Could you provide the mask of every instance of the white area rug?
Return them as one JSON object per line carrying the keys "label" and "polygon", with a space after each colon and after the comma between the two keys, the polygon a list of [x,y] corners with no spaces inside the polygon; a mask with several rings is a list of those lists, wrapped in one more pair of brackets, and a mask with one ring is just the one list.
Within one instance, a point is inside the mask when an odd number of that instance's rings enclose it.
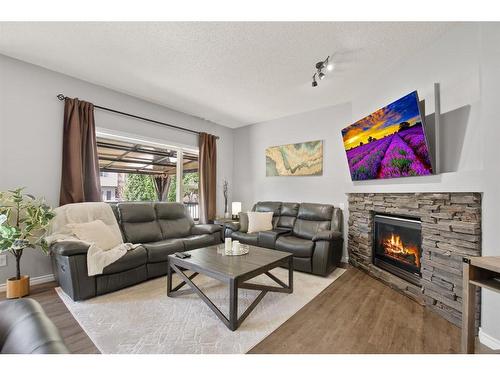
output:
{"label": "white area rug", "polygon": [[[195,293],[176,297],[166,297],[166,277],[156,279],[119,291],[81,302],[73,302],[60,288],[56,288],[57,293],[98,349],[104,353],[245,353],[265,338],[344,273],[344,269],[337,268],[330,276],[326,278],[298,272],[294,273],[294,294],[273,293],[269,292],[235,332],[230,331]],[[228,288],[223,284],[200,274],[193,280],[227,317],[228,310]],[[239,289],[239,316],[251,303],[259,292]],[[259,276],[251,281],[263,284],[277,285],[266,276]],[[271,272],[282,280],[287,281],[287,270],[279,268]],[[174,276],[175,285],[180,280]]]}

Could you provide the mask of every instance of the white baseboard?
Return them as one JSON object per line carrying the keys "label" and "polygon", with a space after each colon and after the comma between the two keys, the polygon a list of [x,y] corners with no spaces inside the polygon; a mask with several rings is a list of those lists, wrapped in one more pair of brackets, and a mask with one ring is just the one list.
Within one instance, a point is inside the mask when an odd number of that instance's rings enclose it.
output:
{"label": "white baseboard", "polygon": [[[30,285],[35,285],[50,282],[55,280],[55,276],[52,274],[47,274],[49,275],[45,275],[36,277],[30,277]],[[4,284],[0,284],[0,292],[4,292],[6,289],[6,283],[2,283]]]}
{"label": "white baseboard", "polygon": [[478,337],[479,337],[479,341],[483,344],[494,350],[500,350],[500,340],[489,335],[484,332],[480,326]]}

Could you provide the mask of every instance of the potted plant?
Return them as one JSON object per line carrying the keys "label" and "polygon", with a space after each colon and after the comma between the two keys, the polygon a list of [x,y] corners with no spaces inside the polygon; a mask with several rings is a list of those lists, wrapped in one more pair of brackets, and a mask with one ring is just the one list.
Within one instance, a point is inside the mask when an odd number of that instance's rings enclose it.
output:
{"label": "potted plant", "polygon": [[29,276],[21,275],[20,266],[20,262],[24,249],[29,248],[39,248],[48,254],[48,247],[44,238],[49,224],[51,220],[55,215],[54,211],[47,205],[43,199],[38,199],[28,194],[23,194],[24,188],[20,188],[6,192],[0,192],[0,253],[9,252],[16,258],[16,276],[7,280],[7,298],[19,298],[29,294]]}

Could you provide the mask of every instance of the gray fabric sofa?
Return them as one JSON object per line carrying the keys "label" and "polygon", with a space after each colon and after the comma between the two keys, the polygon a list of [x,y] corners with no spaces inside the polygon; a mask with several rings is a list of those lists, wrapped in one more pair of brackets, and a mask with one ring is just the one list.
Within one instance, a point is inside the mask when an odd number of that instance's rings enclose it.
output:
{"label": "gray fabric sofa", "polygon": [[24,298],[23,299],[0,301],[0,354],[67,354],[69,352],[57,328],[47,316],[39,303],[32,299]]}
{"label": "gray fabric sofa", "polygon": [[343,248],[342,219],[342,210],[331,205],[323,204],[279,202],[258,202],[253,206],[252,211],[261,212],[273,212],[273,230],[254,233],[241,233],[239,224],[227,224],[225,236],[244,243],[293,253],[294,269],[319,275],[326,276],[340,264]]}
{"label": "gray fabric sofa", "polygon": [[221,243],[221,226],[212,224],[196,225],[184,205],[179,203],[154,202],[127,202],[115,204],[111,206],[119,224],[124,241],[141,245],[104,269],[103,274],[89,277],[87,270],[87,255],[88,247],[78,242],[64,241],[53,244],[51,248],[54,272],[61,287],[74,301],[83,300],[114,291],[166,274],[168,255],[183,251],[209,246]]}

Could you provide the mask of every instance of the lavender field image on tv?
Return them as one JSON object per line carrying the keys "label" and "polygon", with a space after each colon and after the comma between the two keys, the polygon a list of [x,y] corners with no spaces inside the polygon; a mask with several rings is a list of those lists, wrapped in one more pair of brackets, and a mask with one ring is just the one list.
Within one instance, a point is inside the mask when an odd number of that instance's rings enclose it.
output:
{"label": "lavender field image on tv", "polygon": [[432,174],[432,169],[429,152],[418,104],[419,102],[417,92],[415,91],[343,129],[342,134],[351,176],[353,181],[427,175]]}

